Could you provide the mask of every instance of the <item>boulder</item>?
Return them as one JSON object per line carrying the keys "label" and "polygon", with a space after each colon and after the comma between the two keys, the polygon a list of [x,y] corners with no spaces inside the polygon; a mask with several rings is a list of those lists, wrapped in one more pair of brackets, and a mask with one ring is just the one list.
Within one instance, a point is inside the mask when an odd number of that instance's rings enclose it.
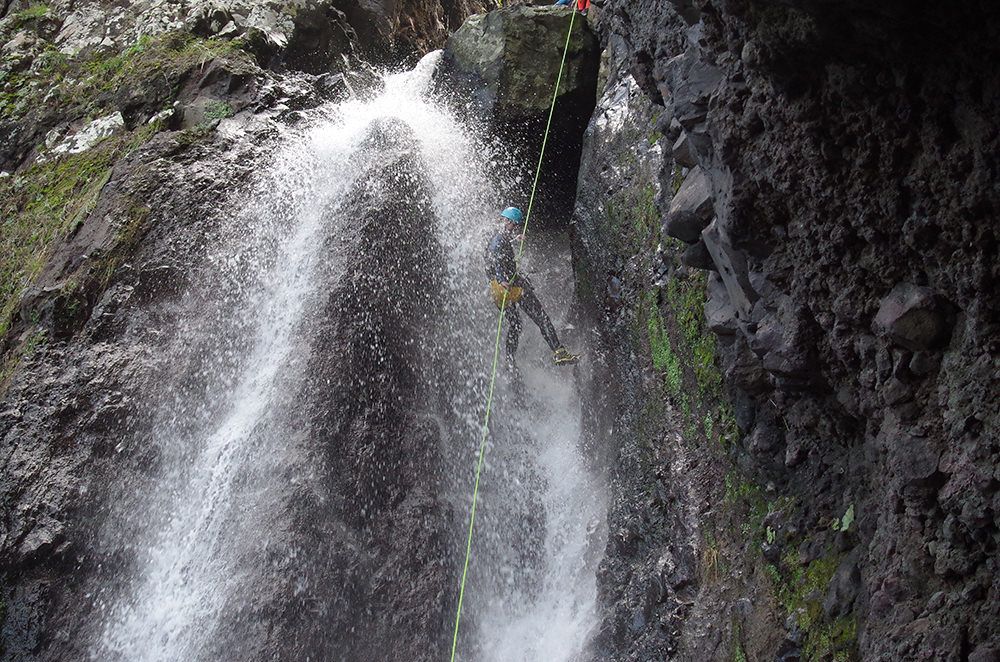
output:
{"label": "boulder", "polygon": [[[511,122],[547,116],[559,70],[571,15],[565,8],[516,6],[473,16],[449,38],[445,50],[442,72],[445,76],[467,84],[469,89],[476,90],[472,99],[474,106],[485,116]],[[584,20],[575,20],[557,102],[567,109],[578,103],[590,110],[595,102],[600,54],[598,40]]]}
{"label": "boulder", "polygon": [[74,154],[84,152],[103,140],[124,129],[125,123],[122,113],[117,111],[108,115],[92,120],[80,129],[59,143],[53,146],[51,150],[53,154]]}
{"label": "boulder", "polygon": [[733,336],[736,331],[736,315],[723,282],[719,274],[715,273],[710,276],[708,283],[705,311],[706,320],[710,330],[719,335]]}
{"label": "boulder", "polygon": [[511,148],[506,156],[510,164],[525,173],[518,190],[508,192],[510,197],[526,200],[531,192],[532,172],[539,159],[544,136],[548,135],[533,210],[535,219],[559,222],[572,214],[584,134],[596,103],[600,55],[599,42],[584,20],[573,20],[565,66],[556,96],[555,111],[549,126],[549,115],[572,15],[565,7],[515,6],[473,16],[449,38],[440,65],[435,73],[436,90],[452,101],[459,111],[470,115]]}
{"label": "boulder", "polygon": [[712,271],[716,270],[715,265],[703,241],[700,240],[688,246],[682,254],[680,260],[683,265],[697,269]]}
{"label": "boulder", "polygon": [[894,455],[894,466],[900,477],[909,484],[921,484],[934,476],[938,469],[941,453],[932,440],[926,437],[914,436],[908,436],[899,440]]}
{"label": "boulder", "polygon": [[685,167],[693,167],[697,165],[697,161],[693,150],[689,133],[683,130],[674,143],[672,149],[672,154],[676,164]]}
{"label": "boulder", "polygon": [[711,222],[714,212],[711,183],[706,173],[699,167],[695,167],[690,172],[671,202],[664,229],[666,234],[691,244],[699,240],[703,229]]}
{"label": "boulder", "polygon": [[709,99],[719,85],[723,75],[719,68],[699,58],[694,51],[690,50],[672,58],[663,64],[664,81],[659,83],[659,91],[663,97],[672,99],[675,117],[684,128],[689,130],[694,128],[706,119]]}
{"label": "boulder", "polygon": [[949,330],[943,303],[934,291],[927,288],[908,283],[898,283],[881,301],[875,320],[878,329],[898,344],[912,351],[918,351],[936,348],[947,337]]}

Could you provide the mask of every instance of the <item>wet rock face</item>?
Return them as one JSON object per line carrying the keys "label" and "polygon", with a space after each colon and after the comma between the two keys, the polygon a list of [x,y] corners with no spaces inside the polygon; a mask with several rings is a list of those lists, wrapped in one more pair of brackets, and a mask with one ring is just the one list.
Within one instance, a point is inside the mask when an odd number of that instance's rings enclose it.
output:
{"label": "wet rock face", "polygon": [[[88,659],[92,631],[104,618],[92,598],[109,589],[115,576],[125,572],[128,554],[101,539],[99,530],[107,509],[107,490],[145,475],[158,460],[148,435],[152,413],[145,397],[167,370],[166,348],[176,328],[161,322],[172,315],[192,264],[204,253],[200,238],[217,224],[218,202],[228,188],[237,186],[250,175],[260,147],[269,141],[268,130],[247,131],[244,142],[215,137],[195,146],[178,144],[177,135],[162,135],[115,167],[91,220],[53,254],[48,273],[50,291],[41,290],[27,302],[35,323],[22,331],[30,341],[0,401],[0,500],[4,505],[0,521],[0,586],[5,616],[0,631],[4,660]],[[88,261],[81,256],[89,254],[94,262],[110,256],[108,282],[99,283],[81,278],[78,289],[57,286]],[[133,244],[114,237],[116,226],[127,218],[135,199],[143,199],[145,210]],[[129,261],[114,261],[125,250]]]}
{"label": "wet rock face", "polygon": [[[315,551],[308,559],[277,561],[270,580],[230,606],[209,656],[213,659],[420,659],[441,642],[451,600],[438,597],[454,589],[454,572],[443,563],[453,546],[445,540],[447,512],[438,498],[440,425],[450,418],[433,393],[422,390],[435,361],[420,354],[435,330],[424,313],[435,308],[442,258],[431,240],[434,218],[409,136],[397,123],[373,127],[366,149],[381,154],[345,206],[328,212],[353,218],[354,260],[327,260],[325,276],[335,285],[309,320],[316,352],[303,359],[308,374],[290,419],[310,423],[311,444],[328,470],[316,484],[293,486],[274,508],[287,508],[279,543]],[[263,125],[232,138],[214,134],[193,145],[178,144],[178,132],[166,132],[117,167],[90,227],[81,230],[80,241],[100,239],[104,216],[116,219],[129,199],[142,198],[147,208],[141,241],[103,289],[85,292],[95,298],[76,309],[80,317],[28,353],[0,403],[0,502],[0,588],[5,611],[0,636],[4,661],[87,659],[107,615],[101,606],[136,565],[134,532],[110,536],[120,508],[142,518],[143,482],[157,476],[160,460],[148,399],[177,367],[171,344],[182,333],[185,345],[205,342],[192,325],[178,325],[178,312],[193,295],[187,287],[227,209],[218,207],[228,192],[246,183],[274,135]],[[321,591],[330,602],[322,604],[301,586],[312,581],[342,589]],[[72,243],[60,249],[66,261],[98,247]],[[329,237],[331,253],[341,249],[341,235]],[[320,624],[311,619],[312,609],[329,615]],[[271,625],[265,634],[259,629],[262,610]],[[244,570],[260,561],[251,553]],[[368,611],[388,617],[358,618]]]}
{"label": "wet rock face", "polygon": [[[723,371],[741,408],[741,467],[802,505],[795,528],[807,537],[817,530],[808,519],[839,517],[851,504],[857,511],[857,537],[843,539],[858,566],[836,570],[826,611],[857,618],[859,654],[872,659],[927,657],[954,659],[995,646],[998,635],[996,565],[1000,518],[995,477],[1000,458],[997,412],[1000,316],[995,300],[1000,203],[993,164],[998,145],[995,119],[1000,111],[1000,76],[982,64],[984,54],[997,55],[996,8],[983,2],[946,6],[929,3],[793,3],[671,0],[653,6],[609,0],[599,24],[603,39],[627,44],[627,63],[638,84],[663,110],[659,123],[671,154],[661,174],[663,232],[691,244],[688,265],[711,270],[708,316],[720,344]],[[936,592],[956,598],[931,601]]]}
{"label": "wet rock face", "polygon": [[[337,8],[321,1],[209,5],[73,3],[3,3],[0,24],[2,99],[0,155],[4,252],[12,247],[7,222],[16,217],[27,235],[52,234],[26,261],[42,260],[26,281],[0,287],[0,504],[0,658],[7,660],[87,659],[107,615],[99,604],[125,581],[135,560],[136,548],[101,534],[117,489],[123,510],[137,497],[128,490],[155,473],[159,462],[146,394],[156,393],[171,368],[166,357],[191,272],[201,264],[229,195],[244,186],[264,163],[281,127],[301,119],[301,111],[347,94],[342,78],[369,69],[359,59],[366,45]],[[397,652],[415,660],[427,652],[409,647],[443,629],[435,611],[414,600],[442,590],[441,542],[437,525],[442,510],[434,495],[409,489],[433,459],[439,431],[411,411],[394,416],[394,405],[383,401],[360,413],[344,403],[343,416],[320,442],[341,465],[352,518],[365,506],[384,517],[343,525],[336,507],[321,517],[311,494],[297,493],[295,529],[287,538],[325,552],[332,584],[369,592],[356,602],[378,602],[384,613],[405,613],[412,637],[398,643]],[[384,659],[384,652],[365,648],[347,635],[357,614],[336,605],[344,621],[330,624],[329,631],[291,643],[280,634],[303,630],[302,619],[315,605],[303,605],[295,572],[282,572],[255,601],[279,612],[271,635],[261,635],[258,618],[234,611],[229,628],[242,647],[220,636],[218,659],[262,645],[269,659],[302,659],[317,651],[333,651],[328,658]],[[419,266],[427,279],[426,235],[387,236],[383,223],[405,212],[375,190],[356,202],[371,214],[354,211],[367,241],[399,251],[381,256],[402,275]],[[443,25],[460,22],[469,8],[463,2],[419,5],[427,20],[408,21],[409,3],[394,5],[388,40],[405,24],[392,58],[444,40]],[[374,298],[364,269],[354,264],[355,289],[345,288],[328,302],[331,318],[344,304],[375,317],[425,309],[426,296],[396,289]],[[370,180],[417,197],[421,192],[399,131],[387,128],[377,149],[386,149],[386,178]],[[398,393],[418,378],[402,369],[389,375],[368,362],[366,393],[375,394],[383,378]],[[392,360],[410,350],[409,327],[379,328]],[[386,424],[409,424],[411,433],[396,451],[375,443]],[[339,363],[316,366],[313,394],[327,394],[331,375],[350,378]],[[359,563],[374,540],[390,542],[383,568]],[[388,468],[400,479],[369,484],[356,473]],[[338,345],[361,365],[368,355],[340,335]],[[372,645],[389,640],[382,623],[369,632]]]}
{"label": "wet rock face", "polygon": [[[454,569],[445,564],[451,546],[449,513],[438,492],[442,485],[442,426],[450,416],[428,385],[434,382],[434,360],[426,351],[438,329],[426,312],[437,308],[444,261],[433,235],[436,221],[411,130],[399,121],[373,122],[358,158],[367,168],[343,203],[325,211],[329,224],[349,227],[346,233],[332,233],[326,240],[328,263],[316,277],[335,284],[309,319],[307,376],[291,418],[309,421],[309,446],[323,457],[322,499],[305,498],[294,504],[294,534],[309,556],[300,560],[300,571],[314,585],[343,587],[336,591],[323,591],[314,607],[328,614],[321,628],[301,622],[294,589],[279,593],[274,606],[279,615],[270,626],[277,631],[268,637],[279,659],[367,659],[406,660],[442,656],[443,636],[452,601],[440,598],[453,590]],[[251,615],[242,625],[251,641],[260,621]],[[240,651],[240,630],[227,633]],[[351,219],[349,225],[335,221],[334,216]]]}

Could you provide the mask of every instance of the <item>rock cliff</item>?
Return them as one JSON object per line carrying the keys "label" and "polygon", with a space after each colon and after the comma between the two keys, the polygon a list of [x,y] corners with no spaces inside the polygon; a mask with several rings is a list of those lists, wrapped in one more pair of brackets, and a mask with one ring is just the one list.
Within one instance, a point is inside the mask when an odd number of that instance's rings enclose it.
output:
{"label": "rock cliff", "polygon": [[[6,660],[89,658],[115,596],[134,573],[140,553],[115,527],[137,534],[167,514],[142,502],[154,490],[151,478],[180,447],[161,446],[152,433],[157,405],[153,396],[174,376],[192,369],[184,387],[204,396],[220,378],[195,367],[209,359],[223,376],[232,360],[231,339],[240,337],[238,308],[203,312],[200,317],[225,319],[228,332],[215,337],[191,321],[202,300],[191,291],[234,288],[233,305],[250,290],[239,279],[255,266],[235,260],[226,265],[232,279],[212,273],[212,247],[242,234],[228,223],[226,202],[255,182],[286,127],[303,122],[303,110],[363,92],[373,83],[371,62],[408,59],[441,42],[472,7],[464,3],[342,7],[322,2],[195,5],[172,3],[55,3],[48,5],[6,2],[0,24],[3,58],[0,64],[0,191],[3,221],[0,236],[0,472],[0,621],[0,657]],[[270,588],[229,611],[235,640],[218,639],[213,650],[220,656],[303,656],[303,650],[330,651],[332,656],[363,654],[348,625],[328,627],[294,644],[281,637],[302,624],[292,612],[318,608],[301,596],[305,578],[339,576],[338,583],[355,582],[356,548],[330,550],[314,567],[276,573]],[[337,516],[308,517],[321,486],[310,491],[300,486],[276,498],[299,523],[284,545],[323,541]],[[440,541],[428,530],[423,553],[439,560],[430,570],[413,555],[413,569],[439,576],[413,582],[414,590],[437,591],[442,580]],[[397,523],[423,527],[436,505],[426,492],[406,499]],[[362,594],[376,591],[363,581],[391,582],[407,574],[401,563],[381,573],[371,566],[355,586]],[[392,495],[355,495],[354,505],[369,498],[393,507],[408,488],[385,486]],[[252,613],[273,614],[271,634],[261,636]],[[412,436],[431,454],[434,430]],[[425,628],[441,629],[440,615],[421,613]],[[420,457],[397,472],[410,485]],[[261,265],[274,258],[272,245],[257,246]],[[330,330],[331,344],[349,345],[345,332]],[[190,427],[211,414],[186,410]],[[260,224],[276,223],[284,210],[273,208]],[[326,382],[330,366],[314,366],[312,374]],[[358,425],[340,435],[360,443]],[[359,201],[380,212],[379,222],[394,210]],[[166,359],[182,345],[186,359]],[[430,276],[435,265],[412,264]],[[392,610],[401,609],[406,595],[397,595]],[[331,447],[332,460],[348,461]],[[401,641],[398,655],[412,654]],[[257,566],[241,558],[245,572]],[[336,305],[352,298],[343,292]]]}
{"label": "rock cliff", "polygon": [[[575,217],[580,293],[603,316],[604,334],[633,402],[652,408],[655,423],[634,412],[617,452],[617,501],[603,579],[607,612],[599,646],[611,659],[646,659],[675,655],[680,659],[995,659],[998,653],[996,559],[998,536],[997,482],[998,308],[990,295],[997,282],[996,116],[1000,81],[981,59],[995,51],[995,10],[983,4],[880,3],[665,2],[642,4],[609,0],[596,19],[613,71],[588,131]],[[652,373],[629,379],[629,363]]]}

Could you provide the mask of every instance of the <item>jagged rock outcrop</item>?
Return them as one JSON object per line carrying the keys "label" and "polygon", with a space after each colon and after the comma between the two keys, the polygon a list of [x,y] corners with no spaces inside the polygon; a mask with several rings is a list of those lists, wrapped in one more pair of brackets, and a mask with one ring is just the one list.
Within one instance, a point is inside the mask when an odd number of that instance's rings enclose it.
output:
{"label": "jagged rock outcrop", "polygon": [[[613,463],[608,549],[600,570],[601,618],[595,659],[996,659],[1000,650],[998,380],[997,166],[1000,78],[984,64],[997,51],[996,9],[984,2],[956,4],[741,0],[609,0],[581,23],[540,186],[542,219],[566,217],[578,183],[565,176],[583,150],[573,224],[580,315],[597,315],[602,349],[591,358],[610,378],[589,394],[593,425],[616,424],[591,438]],[[216,229],[217,201],[249,177],[280,122],[295,122],[298,111],[344,91],[339,83],[364,56],[399,58],[439,43],[470,8],[466,3],[374,4],[307,1],[272,5],[4,4],[0,187],[5,223],[0,241],[0,326],[4,333],[0,415],[1,589],[4,599],[3,656],[14,659],[86,659],[104,601],[133,567],[135,550],[94,527],[121,494],[103,492],[121,476],[148,477],[161,463],[142,393],[169,373],[163,319],[175,319],[189,273],[205,256],[205,235]],[[271,567],[274,584],[239,603],[215,657],[253,651],[263,658],[424,656],[448,614],[418,597],[449,591],[442,568],[445,508],[418,478],[438,464],[439,412],[414,369],[386,370],[425,340],[417,313],[435,305],[432,287],[400,297],[399,280],[436,277],[415,226],[382,222],[406,215],[382,190],[356,191],[363,241],[402,248],[374,271],[358,261],[316,314],[323,343],[340,351],[307,360],[308,392],[322,399],[331,378],[363,398],[341,397],[318,413],[302,399],[300,411],[325,449],[329,480],[283,492],[281,506],[298,514],[280,544],[322,549],[309,573],[294,575],[286,553]],[[453,38],[445,57],[450,77],[481,92],[470,105],[512,142],[519,171],[537,159],[565,8],[509,8],[475,20]],[[386,155],[384,176],[419,200],[420,184],[392,126],[370,138]],[[402,629],[374,619],[356,630],[347,604],[403,616]],[[598,78],[591,23],[607,48],[607,77],[591,119]],[[321,604],[302,586],[343,585],[345,603]],[[301,641],[286,643],[306,614],[335,615]],[[523,182],[497,194],[516,203],[528,194]],[[271,632],[259,634],[255,615],[275,615]]]}
{"label": "jagged rock outcrop", "polygon": [[[668,659],[677,646],[662,641],[662,629],[675,627],[689,613],[698,566],[695,554],[697,523],[686,500],[692,476],[682,470],[675,474],[663,468],[666,463],[686,464],[681,458],[665,458],[666,449],[677,449],[677,428],[684,427],[666,401],[660,378],[645,368],[650,355],[642,340],[653,333],[660,340],[665,332],[652,289],[651,276],[656,267],[660,214],[654,203],[659,192],[659,172],[664,156],[655,125],[657,110],[630,75],[618,66],[611,69],[585,138],[572,229],[578,303],[582,315],[595,315],[600,335],[598,350],[589,360],[609,375],[587,395],[591,434],[599,445],[599,457],[610,466],[609,543],[598,573],[601,624],[593,644],[592,659]],[[663,370],[670,359],[675,372],[681,370],[679,359],[659,348],[654,363]],[[622,44],[609,43],[609,63],[622,56]]]}
{"label": "jagged rock outcrop", "polygon": [[[364,72],[366,62],[386,65],[413,58],[443,44],[450,29],[456,29],[470,13],[484,9],[480,2],[464,0],[416,0],[398,3],[317,0],[249,1],[231,3],[201,2],[192,3],[165,2],[145,3],[56,2],[45,5],[16,1],[6,4],[0,16],[0,44],[3,72],[0,121],[0,172],[22,167],[30,151],[53,138],[46,133],[95,113],[94,104],[121,110],[130,129],[176,101],[178,88],[193,67],[226,60],[223,56],[242,50],[253,55],[261,67],[277,70],[289,69],[318,75],[331,73],[352,77]],[[177,44],[174,54],[148,48],[172,40],[190,42],[192,36],[202,40],[204,48],[192,49],[190,43]],[[231,102],[238,96],[228,89],[216,103]],[[53,78],[59,85],[50,90]],[[241,68],[230,73],[246,74]]]}
{"label": "jagged rock outcrop", "polygon": [[[701,561],[691,613],[673,621],[609,615],[606,628],[633,628],[604,649],[613,659],[643,659],[675,653],[680,659],[831,659],[989,659],[997,650],[997,468],[998,311],[989,294],[997,285],[998,198],[993,165],[1000,78],[983,67],[983,56],[996,51],[995,9],[981,2],[954,6],[892,2],[873,8],[858,3],[664,2],[647,5],[609,0],[597,23],[611,56],[661,110],[654,124],[667,155],[658,177],[663,264],[646,281],[622,277],[644,253],[636,247],[610,275],[587,273],[594,301],[615,301],[610,320],[654,291],[664,313],[665,346],[655,317],[638,341],[605,324],[612,338],[637,346],[669,384],[705,381],[676,368],[677,346],[716,350],[728,394],[723,399],[674,391],[669,399],[693,425],[678,442],[664,436],[639,469],[648,485],[664,474],[691,486],[671,507],[696,509],[700,536],[681,529],[643,530],[634,546],[670,550],[693,540]],[[639,594],[621,586],[621,578],[651,573],[636,547],[609,547],[607,565],[614,572],[605,585],[608,608],[629,610]],[[722,475],[690,470],[694,483],[676,473],[692,449],[709,457],[726,401],[740,440],[724,446]],[[690,320],[683,293],[693,277],[710,296],[704,311],[715,337],[704,338]],[[594,260],[598,244],[620,240],[578,221],[580,247]],[[621,522],[647,521],[660,512],[655,499]],[[623,448],[621,466],[634,466],[634,453]],[[731,577],[719,579],[720,565],[733,569]],[[608,189],[633,187],[620,177]]]}

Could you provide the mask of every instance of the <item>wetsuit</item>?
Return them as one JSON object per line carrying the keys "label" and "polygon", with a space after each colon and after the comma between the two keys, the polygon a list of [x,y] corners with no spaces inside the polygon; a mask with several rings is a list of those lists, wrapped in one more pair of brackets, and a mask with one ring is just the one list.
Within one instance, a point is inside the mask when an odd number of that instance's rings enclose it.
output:
{"label": "wetsuit", "polygon": [[520,306],[538,327],[551,350],[555,351],[560,345],[556,332],[550,319],[544,310],[529,279],[523,275],[516,272],[515,254],[512,245],[513,235],[505,229],[501,229],[493,235],[487,245],[485,253],[486,276],[499,282],[517,286],[523,288],[523,295],[517,303],[505,306],[505,313],[509,324],[507,333],[506,352],[509,361],[513,362],[519,342],[522,326],[519,310]]}

